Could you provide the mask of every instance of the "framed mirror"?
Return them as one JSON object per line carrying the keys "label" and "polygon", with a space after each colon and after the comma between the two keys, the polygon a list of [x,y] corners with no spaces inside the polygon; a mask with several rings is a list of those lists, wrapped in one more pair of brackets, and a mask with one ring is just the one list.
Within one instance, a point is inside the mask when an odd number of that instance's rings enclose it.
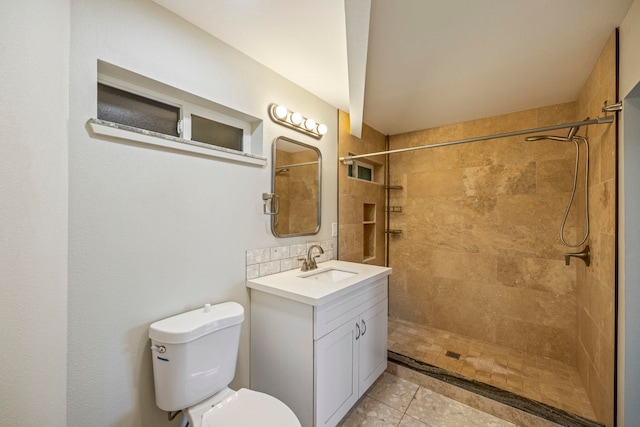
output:
{"label": "framed mirror", "polygon": [[272,154],[273,158],[272,181],[272,191],[278,199],[278,213],[271,216],[271,226],[273,234],[278,237],[288,237],[317,234],[320,230],[321,218],[321,153],[317,148],[285,137],[278,137],[273,144]]}

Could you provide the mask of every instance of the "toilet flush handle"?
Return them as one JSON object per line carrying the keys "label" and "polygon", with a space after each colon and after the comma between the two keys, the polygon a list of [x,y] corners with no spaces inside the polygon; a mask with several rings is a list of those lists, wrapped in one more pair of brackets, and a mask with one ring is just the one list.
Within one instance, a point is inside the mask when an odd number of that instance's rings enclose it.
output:
{"label": "toilet flush handle", "polygon": [[166,348],[165,346],[161,346],[153,345],[150,347],[152,351],[156,351],[160,353],[164,353],[166,352]]}

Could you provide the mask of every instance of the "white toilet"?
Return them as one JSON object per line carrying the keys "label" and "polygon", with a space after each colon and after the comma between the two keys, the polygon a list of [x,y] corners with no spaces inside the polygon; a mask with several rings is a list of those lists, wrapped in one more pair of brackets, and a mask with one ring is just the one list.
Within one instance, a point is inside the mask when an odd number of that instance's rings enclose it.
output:
{"label": "white toilet", "polygon": [[227,387],[234,377],[238,350],[241,324],[244,319],[244,311],[241,305],[233,302],[227,302],[198,309],[155,322],[150,327],[149,335],[152,342],[152,354],[156,401],[158,407],[169,412],[182,410],[189,427],[259,426],[300,427],[300,423],[292,410],[279,400],[269,395],[246,389],[232,390]]}

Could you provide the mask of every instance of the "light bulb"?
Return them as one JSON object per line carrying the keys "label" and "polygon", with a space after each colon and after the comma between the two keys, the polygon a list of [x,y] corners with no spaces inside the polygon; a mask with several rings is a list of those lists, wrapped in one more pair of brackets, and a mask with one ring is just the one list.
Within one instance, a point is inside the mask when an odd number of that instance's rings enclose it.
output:
{"label": "light bulb", "polygon": [[326,125],[324,124],[319,124],[317,128],[317,130],[318,134],[323,135],[324,135],[327,133],[328,129]]}
{"label": "light bulb", "polygon": [[302,122],[303,118],[301,114],[296,112],[295,112],[291,114],[291,118],[290,119],[292,123],[296,125],[300,125]]}
{"label": "light bulb", "polygon": [[282,120],[286,118],[288,111],[288,110],[285,106],[281,105],[279,105],[275,108],[274,112],[275,116],[279,119]]}
{"label": "light bulb", "polygon": [[315,128],[316,124],[315,120],[309,118],[305,120],[304,125],[306,129],[311,131],[312,130]]}

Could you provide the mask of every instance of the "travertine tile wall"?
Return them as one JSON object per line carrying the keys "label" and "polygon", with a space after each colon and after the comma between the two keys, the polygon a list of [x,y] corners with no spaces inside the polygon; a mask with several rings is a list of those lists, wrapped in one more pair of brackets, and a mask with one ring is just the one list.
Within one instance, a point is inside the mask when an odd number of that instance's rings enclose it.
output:
{"label": "travertine tile wall", "polygon": [[[346,165],[340,164],[338,169],[339,215],[339,259],[344,261],[363,262],[366,258],[363,252],[363,212],[364,204],[375,204],[375,257],[367,260],[366,264],[385,265],[385,215],[386,193],[384,189],[384,179],[379,183],[374,183],[352,179],[347,176],[348,172]],[[366,125],[363,126],[362,137],[358,138],[350,134],[349,115],[339,110],[339,123],[338,152],[339,157],[345,156],[349,153],[362,154],[386,150],[386,136]],[[377,173],[385,173],[385,155],[371,158],[383,167]]]}
{"label": "travertine tile wall", "polygon": [[[391,204],[403,206],[405,212],[391,216],[391,229],[403,229],[403,234],[390,236],[389,263],[394,270],[390,280],[390,315],[396,317],[570,363],[576,363],[576,265],[565,266],[564,254],[568,250],[559,242],[558,231],[572,186],[574,144],[549,141],[527,142],[521,136],[397,154],[390,156],[390,185],[403,185],[403,190],[391,192]],[[576,121],[577,102],[553,106],[394,136],[390,139],[391,149],[448,141]],[[573,211],[569,218],[566,236],[573,240],[576,230],[576,216]]]}
{"label": "travertine tile wall", "polygon": [[[590,214],[590,236],[587,242],[591,250],[591,264],[588,268],[578,262],[577,279],[577,309],[578,343],[577,359],[578,369],[599,421],[613,427],[614,360],[615,356],[614,336],[615,326],[614,310],[615,298],[615,250],[616,246],[615,209],[617,189],[616,184],[616,144],[615,125],[591,126],[579,134],[588,136],[590,144],[589,192]],[[578,99],[579,118],[603,116],[601,109],[605,100],[610,104],[616,102],[616,77],[615,72],[616,42],[614,33],[604,48]],[[579,229],[585,225],[580,221]],[[583,202],[582,196],[578,203]]]}
{"label": "travertine tile wall", "polygon": [[[599,125],[581,129],[578,134],[588,137],[591,144],[589,181],[591,266],[587,268],[575,258],[569,267],[564,265],[564,253],[581,250],[564,247],[559,241],[558,232],[572,186],[574,144],[548,141],[525,142],[523,136],[391,155],[389,165],[392,185],[402,185],[404,190],[391,192],[390,205],[403,206],[403,213],[392,213],[390,228],[404,230],[402,235],[389,235],[389,264],[394,270],[390,278],[390,316],[439,328],[576,365],[599,421],[613,426],[614,356],[615,244],[616,146],[614,125]],[[390,149],[409,147],[574,121],[600,116],[603,102],[615,103],[615,35],[612,35],[576,102],[392,136]],[[357,207],[364,200],[374,200],[379,194],[346,177],[346,168],[341,166],[339,180],[340,259],[361,262],[360,220]],[[348,134],[348,115],[340,112],[340,157],[349,152],[379,151],[384,149],[354,145],[362,142]],[[575,242],[582,236],[585,220],[582,210],[573,208],[564,235],[568,241]],[[365,126],[364,140],[368,141],[367,132],[382,145],[381,134]],[[584,200],[579,182],[576,206],[581,207]],[[561,130],[554,133],[566,137],[566,131]]]}

